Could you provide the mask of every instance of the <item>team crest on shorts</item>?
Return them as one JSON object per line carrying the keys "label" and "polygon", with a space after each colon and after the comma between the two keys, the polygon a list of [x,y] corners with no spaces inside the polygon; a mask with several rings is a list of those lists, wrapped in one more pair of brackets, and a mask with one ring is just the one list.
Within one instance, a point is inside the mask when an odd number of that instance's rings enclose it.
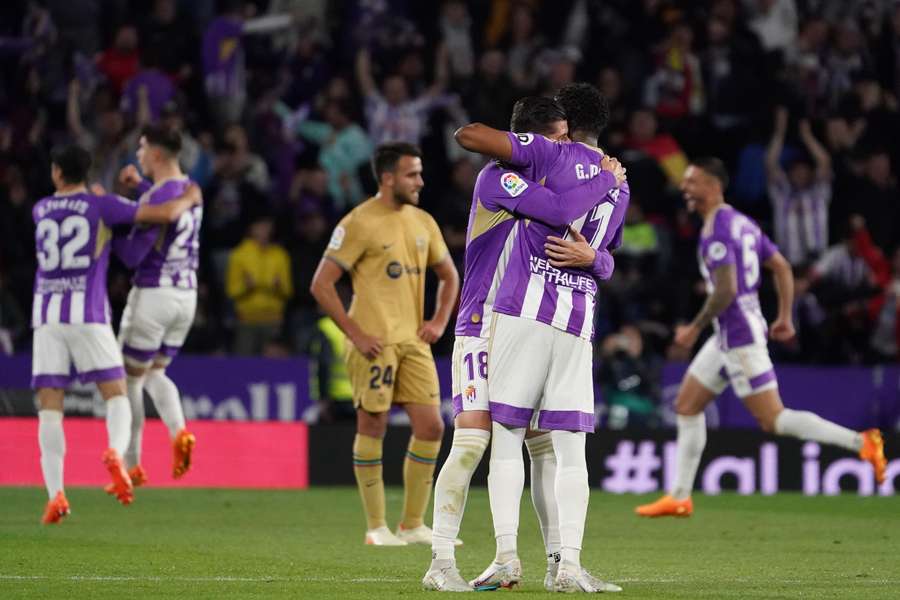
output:
{"label": "team crest on shorts", "polygon": [[474,385],[468,385],[464,391],[464,397],[466,400],[470,400],[474,401],[476,398],[476,389]]}

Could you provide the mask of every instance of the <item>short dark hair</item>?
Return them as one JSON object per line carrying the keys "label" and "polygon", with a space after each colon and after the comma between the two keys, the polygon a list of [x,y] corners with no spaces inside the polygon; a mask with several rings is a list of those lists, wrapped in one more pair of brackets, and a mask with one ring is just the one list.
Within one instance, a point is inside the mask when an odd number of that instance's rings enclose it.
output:
{"label": "short dark hair", "polygon": [[727,189],[729,182],[729,177],[726,166],[720,159],[713,157],[702,157],[690,161],[690,165],[694,166],[700,169],[710,176],[718,180],[723,191]]}
{"label": "short dark hair", "polygon": [[404,142],[389,142],[381,144],[375,149],[371,162],[372,168],[376,183],[380,184],[382,174],[388,172],[394,172],[401,157],[408,156],[422,158],[422,153],[419,147],[413,144]]}
{"label": "short dark hair", "polygon": [[51,152],[51,163],[59,168],[63,179],[70,184],[75,184],[85,182],[92,162],[91,155],[86,150],[79,146],[73,144],[54,148]]}
{"label": "short dark hair", "polygon": [[182,140],[180,132],[173,128],[160,125],[147,125],[142,129],[141,134],[146,140],[148,144],[159,147],[165,150],[173,156],[177,156],[181,150],[182,146]]}
{"label": "short dark hair", "polygon": [[610,111],[607,99],[595,86],[587,83],[571,83],[562,87],[556,95],[555,100],[561,105],[567,117],[569,131],[581,131],[590,135],[599,136],[609,123]]}
{"label": "short dark hair", "polygon": [[551,130],[550,125],[556,122],[566,120],[566,114],[562,107],[554,100],[550,98],[537,96],[527,96],[520,99],[514,104],[510,124],[510,130],[514,132],[527,133],[548,134]]}

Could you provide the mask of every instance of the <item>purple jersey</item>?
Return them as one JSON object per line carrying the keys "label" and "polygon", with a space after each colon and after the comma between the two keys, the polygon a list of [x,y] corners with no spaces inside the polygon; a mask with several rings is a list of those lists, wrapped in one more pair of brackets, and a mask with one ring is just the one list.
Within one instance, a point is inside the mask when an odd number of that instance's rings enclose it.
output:
{"label": "purple jersey", "polygon": [[245,94],[244,58],[242,43],[243,24],[239,20],[223,16],[215,19],[211,22],[204,33],[202,44],[202,61],[205,84],[207,93],[216,97]]}
{"label": "purple jersey", "polygon": [[[481,170],[475,185],[467,230],[465,269],[455,334],[487,338],[491,325],[494,301],[515,242],[516,218],[538,219],[549,225],[563,225],[580,216],[594,206],[597,197],[602,197],[616,185],[613,173],[606,172],[565,194],[557,194],[542,186],[497,163],[490,163]],[[604,264],[596,267],[598,277],[603,277]]]}
{"label": "purple jersey", "polygon": [[35,280],[32,316],[32,326],[36,328],[45,324],[110,323],[110,314],[106,284],[112,226],[134,222],[138,207],[136,203],[114,195],[96,196],[85,191],[43,198],[33,207],[32,214],[36,228],[35,235],[38,264]]}
{"label": "purple jersey", "polygon": [[[135,286],[144,288],[171,287],[182,289],[197,289],[197,271],[199,264],[199,236],[202,217],[202,206],[198,205],[182,213],[177,221],[168,225],[147,227],[135,227],[126,239],[116,240],[116,252],[127,266],[136,268],[133,280]],[[142,194],[139,203],[161,204],[182,196],[191,182],[186,176],[162,181],[154,185]]]}
{"label": "purple jersey", "polygon": [[[544,251],[547,236],[567,237],[569,224],[557,225],[536,221],[520,221],[517,225],[509,263],[499,288],[494,306],[495,312],[536,320],[586,339],[593,338],[594,300],[598,287],[594,274],[582,269],[552,267]],[[522,174],[529,179],[543,182],[546,187],[555,192],[568,191],[600,174],[603,154],[597,149],[581,143],[555,143],[540,135],[524,134],[509,134],[513,149],[511,163],[521,168]],[[629,199],[627,182],[603,196],[596,196],[593,207],[572,221],[571,227],[581,233],[596,250],[613,249],[621,244],[622,226]]]}
{"label": "purple jersey", "polygon": [[735,265],[738,285],[738,293],[735,299],[713,322],[721,348],[727,349],[754,344],[765,344],[767,337],[767,324],[761,310],[758,294],[762,264],[779,250],[774,243],[763,233],[755,222],[729,205],[722,205],[704,226],[699,241],[699,266],[707,285],[708,292],[712,293],[713,285],[711,273],[717,268],[724,265]]}

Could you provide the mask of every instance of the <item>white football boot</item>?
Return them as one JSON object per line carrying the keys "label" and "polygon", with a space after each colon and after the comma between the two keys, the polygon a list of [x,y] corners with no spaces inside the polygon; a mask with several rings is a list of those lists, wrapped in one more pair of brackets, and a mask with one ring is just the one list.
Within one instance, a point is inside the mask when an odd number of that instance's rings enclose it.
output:
{"label": "white football boot", "polygon": [[622,588],[616,585],[602,581],[592,575],[583,568],[575,565],[564,563],[560,563],[554,584],[554,590],[558,592],[569,593],[575,593],[582,592],[591,593],[614,592],[621,592]]}
{"label": "white football boot", "polygon": [[386,526],[382,526],[375,529],[367,530],[365,537],[365,544],[379,546],[406,546],[407,542],[394,535]]}
{"label": "white football boot", "polygon": [[[471,585],[462,578],[454,562],[450,561],[433,561],[429,569],[426,573],[422,581],[423,590],[449,592],[470,592],[474,591]],[[447,563],[441,567],[440,563]]]}
{"label": "white football boot", "polygon": [[494,561],[476,578],[470,582],[472,587],[477,591],[482,591],[495,590],[501,587],[506,588],[512,588],[516,586],[521,582],[522,576],[522,570],[519,558],[514,558],[504,563],[499,563]]}
{"label": "white football boot", "polygon": [[[432,546],[433,530],[424,524],[411,529],[406,529],[399,525],[396,531],[396,537],[404,541],[408,544],[422,544]],[[464,543],[458,538],[454,540],[454,546],[460,546]]]}

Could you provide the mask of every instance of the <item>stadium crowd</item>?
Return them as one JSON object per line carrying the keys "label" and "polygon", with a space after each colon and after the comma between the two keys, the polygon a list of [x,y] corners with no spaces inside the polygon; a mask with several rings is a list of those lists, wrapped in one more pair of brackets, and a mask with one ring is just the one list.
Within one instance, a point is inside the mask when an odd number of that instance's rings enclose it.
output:
{"label": "stadium crowd", "polygon": [[[572,80],[593,82],[610,100],[610,123],[600,143],[627,166],[632,197],[615,276],[601,291],[596,325],[602,384],[638,404],[658,398],[657,372],[665,358],[684,359],[671,344],[673,325],[692,316],[705,296],[695,257],[699,222],[687,213],[678,188],[688,157],[716,154],[726,162],[732,175],[728,200],[763,224],[795,269],[797,339],[773,350],[777,360],[824,363],[867,363],[897,360],[900,340],[900,213],[895,167],[900,163],[900,3],[895,0],[580,0],[530,1],[299,0],[153,0],[35,0],[2,4],[0,17],[0,351],[26,351],[35,260],[31,206],[50,191],[49,150],[59,142],[76,141],[93,153],[92,180],[124,194],[118,171],[135,160],[138,132],[145,123],[161,121],[184,132],[183,168],[203,187],[205,200],[199,306],[185,352],[284,355],[303,353],[319,338],[320,315],[308,288],[333,224],[376,188],[367,161],[381,141],[409,141],[424,147],[426,180],[421,205],[438,219],[455,260],[461,263],[472,187],[483,160],[458,148],[451,133],[472,120],[506,130],[513,101],[526,94],[550,94]],[[129,274],[120,264],[111,270],[110,296],[117,323],[129,288]],[[448,354],[453,334],[447,333],[434,352]],[[770,281],[763,305],[774,301]]]}

